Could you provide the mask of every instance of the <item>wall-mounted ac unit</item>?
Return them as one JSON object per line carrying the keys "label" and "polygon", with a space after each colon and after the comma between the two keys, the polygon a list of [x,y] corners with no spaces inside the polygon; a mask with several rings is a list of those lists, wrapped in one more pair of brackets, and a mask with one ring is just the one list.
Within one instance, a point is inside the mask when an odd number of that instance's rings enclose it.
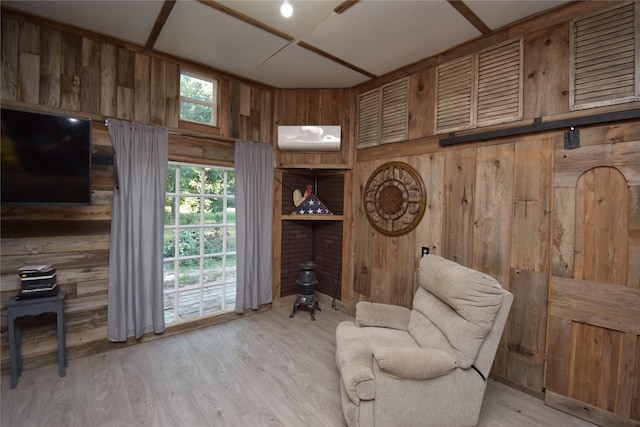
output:
{"label": "wall-mounted ac unit", "polygon": [[341,126],[337,125],[320,125],[318,126],[278,126],[278,147],[281,150],[296,151],[339,151],[341,142]]}

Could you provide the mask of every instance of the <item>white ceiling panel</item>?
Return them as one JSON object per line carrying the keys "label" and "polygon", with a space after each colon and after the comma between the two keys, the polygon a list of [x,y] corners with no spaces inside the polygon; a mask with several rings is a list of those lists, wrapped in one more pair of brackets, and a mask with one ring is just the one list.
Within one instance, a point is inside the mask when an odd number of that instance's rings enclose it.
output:
{"label": "white ceiling panel", "polygon": [[237,19],[233,18],[217,10],[197,2],[189,1],[178,1],[174,7],[157,41],[155,48],[160,51],[196,61],[228,72],[240,75],[247,75],[254,71],[257,67],[271,56],[287,45],[288,41]]}
{"label": "white ceiling panel", "polygon": [[267,25],[299,39],[305,34],[327,19],[334,13],[333,10],[342,3],[342,0],[305,0],[303,1],[291,0],[290,3],[294,9],[292,17],[288,18],[283,17],[280,13],[281,0],[224,0],[218,2],[225,6],[235,10]]}
{"label": "white ceiling panel", "polygon": [[[533,15],[567,2],[567,0],[519,0],[516,2],[506,2],[502,0],[466,0],[465,3],[490,29],[494,30],[502,27],[528,16]],[[509,3],[518,3],[516,5]]]}
{"label": "white ceiling panel", "polygon": [[258,81],[264,81],[281,88],[306,88],[310,87],[321,88],[345,88],[354,86],[369,79],[368,77],[351,69],[316,54],[292,42],[291,44],[263,64],[248,76],[252,79]]}
{"label": "white ceiling panel", "polygon": [[479,36],[480,32],[450,6],[445,0],[431,1],[393,1],[363,0],[341,14],[333,16],[303,38],[303,40],[376,75],[380,75],[434,54],[472,38]]}
{"label": "white ceiling panel", "polygon": [[145,45],[163,4],[163,1],[132,1],[110,0],[72,1],[26,1],[2,0],[2,5],[16,8],[35,15],[45,17],[63,23],[141,45]]}

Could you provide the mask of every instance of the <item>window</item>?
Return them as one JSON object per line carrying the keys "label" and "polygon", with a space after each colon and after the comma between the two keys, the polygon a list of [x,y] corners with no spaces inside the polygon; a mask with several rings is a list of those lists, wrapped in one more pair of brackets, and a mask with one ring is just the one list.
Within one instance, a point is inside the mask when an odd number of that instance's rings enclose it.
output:
{"label": "window", "polygon": [[165,208],[164,247],[164,304],[165,322],[170,323],[234,309],[236,290],[236,238],[235,215],[235,178],[233,169],[169,162],[167,176],[167,187]]}
{"label": "window", "polygon": [[217,126],[217,80],[190,72],[182,71],[180,77],[180,119],[207,125]]}

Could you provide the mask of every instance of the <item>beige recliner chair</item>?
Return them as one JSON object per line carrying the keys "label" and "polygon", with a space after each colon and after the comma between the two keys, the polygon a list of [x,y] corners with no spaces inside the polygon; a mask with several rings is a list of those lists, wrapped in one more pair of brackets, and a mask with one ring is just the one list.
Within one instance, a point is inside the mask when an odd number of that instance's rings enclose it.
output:
{"label": "beige recliner chair", "polygon": [[336,360],[340,375],[343,413],[349,427],[470,426],[477,424],[486,384],[514,296],[502,288],[494,278],[435,255],[426,255],[421,261],[418,273],[419,287],[414,297],[413,308],[366,302],[357,303],[355,321],[340,322],[336,330]]}

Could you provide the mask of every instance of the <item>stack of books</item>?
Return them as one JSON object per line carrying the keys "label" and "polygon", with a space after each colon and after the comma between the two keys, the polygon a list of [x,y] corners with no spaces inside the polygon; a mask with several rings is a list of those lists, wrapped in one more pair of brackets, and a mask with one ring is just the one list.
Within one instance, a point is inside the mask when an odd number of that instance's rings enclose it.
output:
{"label": "stack of books", "polygon": [[16,299],[25,299],[57,295],[59,289],[57,284],[56,271],[51,265],[46,264],[44,265],[31,265],[20,268],[18,271],[21,283],[21,289]]}

